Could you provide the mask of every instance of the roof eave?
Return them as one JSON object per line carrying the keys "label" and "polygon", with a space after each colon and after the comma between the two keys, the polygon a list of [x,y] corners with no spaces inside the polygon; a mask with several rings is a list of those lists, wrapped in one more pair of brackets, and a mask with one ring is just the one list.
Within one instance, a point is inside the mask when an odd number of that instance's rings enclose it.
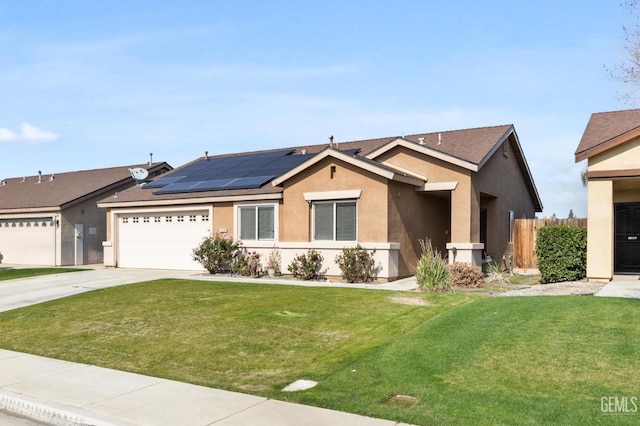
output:
{"label": "roof eave", "polygon": [[479,170],[479,166],[471,162],[446,154],[428,147],[414,143],[403,138],[400,137],[393,140],[381,147],[367,154],[366,158],[373,160],[383,154],[398,146],[404,147],[431,157],[436,158],[451,164],[456,165],[465,169],[476,172]]}
{"label": "roof eave", "polygon": [[387,166],[383,167],[372,164],[357,157],[346,154],[341,151],[331,148],[327,148],[318,154],[286,173],[272,180],[273,186],[278,186],[315,164],[328,157],[332,157],[373,173],[387,179],[419,186],[423,184],[423,180],[417,177],[405,174],[399,171],[390,170]]}
{"label": "roof eave", "polygon": [[575,162],[577,163],[608,150],[633,139],[640,136],[640,127],[636,127],[615,137],[602,142],[595,146],[575,153]]}
{"label": "roof eave", "polygon": [[206,204],[226,202],[248,201],[271,200],[278,200],[283,198],[282,192],[271,192],[273,193],[241,195],[225,196],[217,196],[198,198],[182,198],[158,200],[130,201],[117,202],[119,201],[107,202],[103,201],[97,204],[99,208],[118,208],[168,206],[172,206],[178,204],[182,205],[189,204],[193,205],[200,204]]}

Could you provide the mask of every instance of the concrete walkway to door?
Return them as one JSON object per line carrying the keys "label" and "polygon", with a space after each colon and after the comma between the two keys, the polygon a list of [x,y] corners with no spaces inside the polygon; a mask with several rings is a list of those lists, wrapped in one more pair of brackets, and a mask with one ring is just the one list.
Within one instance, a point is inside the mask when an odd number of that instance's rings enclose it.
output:
{"label": "concrete walkway to door", "polygon": [[631,298],[640,299],[640,277],[632,275],[615,275],[612,280],[608,283],[599,291],[594,296],[607,297]]}

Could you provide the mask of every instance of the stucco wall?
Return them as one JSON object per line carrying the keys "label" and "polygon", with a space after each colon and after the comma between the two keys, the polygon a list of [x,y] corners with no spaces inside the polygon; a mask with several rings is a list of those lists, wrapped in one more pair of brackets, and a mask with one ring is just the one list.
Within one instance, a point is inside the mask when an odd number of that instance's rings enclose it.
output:
{"label": "stucco wall", "polygon": [[434,247],[444,254],[446,253],[446,244],[449,240],[450,228],[450,199],[444,196],[440,197],[417,192],[413,186],[395,182],[390,182],[389,189],[389,202],[388,241],[400,243],[400,255],[398,261],[398,272],[400,276],[408,276],[413,274],[421,252],[419,240],[426,238],[430,239]]}
{"label": "stucco wall", "polygon": [[500,261],[504,253],[512,252],[509,243],[509,210],[513,210],[515,219],[530,218],[535,218],[535,208],[530,194],[526,186],[525,179],[519,166],[511,144],[505,157],[502,148],[498,149],[487,161],[474,178],[474,192],[480,196],[480,208],[487,209],[487,238],[485,250],[495,261]]}
{"label": "stucco wall", "polygon": [[631,169],[636,169],[640,168],[640,142],[640,138],[635,138],[628,142],[611,148],[604,152],[589,158],[588,163],[588,171],[594,171],[618,170]]}
{"label": "stucco wall", "polygon": [[60,259],[61,265],[74,265],[76,261],[75,256],[76,239],[75,230],[75,224],[83,224],[82,246],[83,248],[82,261],[77,264],[97,264],[103,262],[103,250],[102,243],[106,237],[106,215],[104,209],[99,209],[96,205],[99,198],[95,198],[64,210],[62,216],[60,225],[61,233],[61,248]]}
{"label": "stucco wall", "polygon": [[588,201],[587,256],[587,279],[595,281],[609,281],[613,275],[613,182],[609,180],[588,181]]}
{"label": "stucco wall", "polygon": [[227,234],[237,238],[234,234],[234,220],[233,203],[229,202],[223,203],[217,203],[213,204],[213,212],[212,229],[212,233],[216,233],[226,229]]}
{"label": "stucco wall", "polygon": [[[361,242],[387,242],[387,192],[386,179],[332,158],[326,158],[285,182],[284,187],[284,195],[280,213],[282,219],[280,225],[280,241],[289,242],[312,242],[311,227],[311,207],[304,197],[305,192],[318,192],[352,190],[363,190],[357,202],[357,240]],[[331,171],[331,166],[335,166],[335,172]]]}
{"label": "stucco wall", "polygon": [[[472,221],[478,222],[479,209],[478,202],[471,192],[471,171],[450,164],[438,159],[432,158],[400,146],[377,157],[377,161],[411,171],[427,178],[427,183],[448,182],[457,182],[458,184],[455,190],[451,191],[451,225],[449,241],[460,242],[479,242],[479,226],[472,226]],[[471,212],[474,205],[476,212]]]}
{"label": "stucco wall", "polygon": [[[587,279],[594,281],[609,281],[614,275],[614,230],[615,226],[614,209],[614,203],[640,202],[640,179],[625,177],[617,179],[591,179],[588,183],[588,216],[587,245]],[[627,142],[609,149],[588,159],[588,172],[601,172],[623,170],[635,170],[640,169],[640,138],[635,138]]]}

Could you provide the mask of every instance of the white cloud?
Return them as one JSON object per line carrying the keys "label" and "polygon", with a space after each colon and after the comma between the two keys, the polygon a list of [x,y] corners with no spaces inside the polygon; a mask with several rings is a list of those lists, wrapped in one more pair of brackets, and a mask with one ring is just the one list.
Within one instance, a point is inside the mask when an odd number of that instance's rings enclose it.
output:
{"label": "white cloud", "polygon": [[33,142],[44,142],[56,140],[58,139],[58,135],[51,131],[46,131],[39,128],[28,123],[21,123],[20,130],[18,133],[5,128],[0,128],[0,142],[22,141]]}
{"label": "white cloud", "polygon": [[13,132],[9,130],[4,128],[0,128],[0,142],[8,142],[17,139],[17,135]]}
{"label": "white cloud", "polygon": [[50,141],[55,140],[59,137],[56,134],[50,131],[45,131],[27,123],[22,123],[20,130],[20,139],[28,141]]}

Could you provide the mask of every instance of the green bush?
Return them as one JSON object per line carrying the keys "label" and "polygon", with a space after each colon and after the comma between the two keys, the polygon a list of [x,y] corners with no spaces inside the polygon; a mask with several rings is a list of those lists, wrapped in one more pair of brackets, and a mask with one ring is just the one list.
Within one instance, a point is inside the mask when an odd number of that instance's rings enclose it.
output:
{"label": "green bush", "polygon": [[245,248],[243,250],[237,253],[233,265],[233,272],[243,276],[249,276],[254,278],[262,275],[262,266],[260,261],[261,257],[259,253],[255,252],[248,252]]}
{"label": "green bush", "polygon": [[295,278],[306,280],[319,280],[324,279],[324,274],[321,270],[322,262],[324,259],[320,252],[311,249],[305,254],[297,255],[287,267],[288,271],[292,273]]}
{"label": "green bush", "polygon": [[375,280],[377,277],[378,269],[375,264],[375,260],[374,256],[376,251],[374,248],[370,253],[359,245],[353,248],[343,248],[342,253],[337,255],[335,259],[336,264],[340,267],[343,279],[350,283],[367,282]]}
{"label": "green bush", "polygon": [[199,246],[193,249],[193,259],[199,263],[212,274],[216,273],[229,272],[234,271],[234,262],[242,247],[241,242],[235,241],[229,236],[216,233],[203,239]]}
{"label": "green bush", "polygon": [[416,267],[416,273],[415,275],[417,283],[421,289],[433,292],[444,292],[453,290],[450,283],[450,276],[446,261],[442,256],[439,251],[433,248],[430,240],[420,240],[421,250],[421,256]]}
{"label": "green bush", "polygon": [[586,274],[586,230],[582,228],[573,226],[550,226],[539,229],[537,238],[536,251],[537,262],[541,275],[541,283],[575,281],[584,278]]}
{"label": "green bush", "polygon": [[484,275],[481,268],[465,263],[457,262],[451,265],[448,265],[451,282],[451,285],[455,287],[476,288],[482,287],[484,282]]}

